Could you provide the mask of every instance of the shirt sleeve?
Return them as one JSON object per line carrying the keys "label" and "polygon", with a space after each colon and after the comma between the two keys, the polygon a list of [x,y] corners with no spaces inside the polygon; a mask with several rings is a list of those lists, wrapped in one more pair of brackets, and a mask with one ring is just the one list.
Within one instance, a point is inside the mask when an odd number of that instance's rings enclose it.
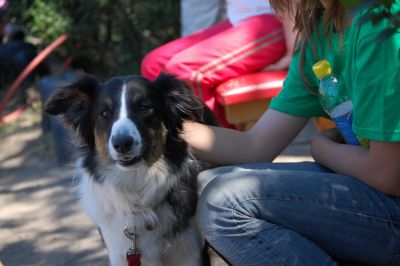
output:
{"label": "shirt sleeve", "polygon": [[[305,84],[302,78],[300,70],[300,52],[296,52],[292,60],[287,77],[283,84],[283,88],[277,97],[273,98],[269,107],[270,108],[278,111],[297,116],[308,117],[327,116],[320,104],[316,89],[309,88]],[[317,85],[313,76],[310,64],[309,62],[313,62],[310,56],[311,51],[309,50],[306,54],[305,66],[304,70],[306,78],[311,84],[312,87],[316,88]]]}

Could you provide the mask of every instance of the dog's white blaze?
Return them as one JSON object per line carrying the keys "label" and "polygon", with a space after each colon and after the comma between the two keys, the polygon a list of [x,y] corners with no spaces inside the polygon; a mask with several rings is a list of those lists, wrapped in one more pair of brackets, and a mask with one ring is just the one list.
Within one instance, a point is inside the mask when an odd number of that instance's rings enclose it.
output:
{"label": "dog's white blaze", "polygon": [[134,140],[134,145],[130,154],[131,155],[135,156],[139,155],[142,148],[142,139],[140,135],[139,131],[135,124],[128,118],[128,114],[126,94],[127,94],[126,84],[124,84],[122,88],[120,103],[119,117],[114,123],[112,127],[111,133],[108,146],[109,146],[109,150],[110,154],[113,159],[118,159],[118,152],[114,148],[111,141],[112,137],[120,134],[124,134],[132,136]]}
{"label": "dog's white blaze", "polygon": [[122,90],[121,97],[121,101],[120,99],[121,105],[120,110],[119,119],[127,118],[128,113],[126,105],[126,84],[124,83]]}

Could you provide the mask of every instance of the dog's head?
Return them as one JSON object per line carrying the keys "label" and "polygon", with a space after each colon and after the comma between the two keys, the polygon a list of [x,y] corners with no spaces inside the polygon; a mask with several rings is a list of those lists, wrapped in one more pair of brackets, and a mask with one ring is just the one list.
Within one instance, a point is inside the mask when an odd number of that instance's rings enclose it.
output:
{"label": "dog's head", "polygon": [[183,122],[187,120],[197,121],[201,120],[202,113],[204,106],[192,93],[185,83],[171,75],[161,74],[154,82],[139,76],[115,77],[103,84],[99,83],[94,77],[87,75],[82,76],[77,82],[69,86],[56,90],[50,97],[45,105],[45,110],[48,114],[57,115],[63,115],[65,123],[71,127],[86,149],[110,164],[114,163],[123,168],[130,168],[140,161],[150,165],[169,150],[186,145],[179,137]]}

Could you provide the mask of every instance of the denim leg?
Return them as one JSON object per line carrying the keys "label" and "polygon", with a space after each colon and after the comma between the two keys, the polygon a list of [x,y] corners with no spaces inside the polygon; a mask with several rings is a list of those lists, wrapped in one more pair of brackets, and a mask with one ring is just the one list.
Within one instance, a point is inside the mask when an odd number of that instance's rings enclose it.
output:
{"label": "denim leg", "polygon": [[202,193],[198,206],[198,219],[204,235],[210,244],[232,264],[241,266],[250,265],[336,265],[332,257],[378,265],[388,265],[400,251],[400,200],[375,191],[366,185],[352,178],[335,174],[313,163],[302,163],[298,164],[259,164],[218,168],[203,172],[199,178],[206,183],[211,180]]}
{"label": "denim leg", "polygon": [[205,171],[199,174],[198,180],[199,184],[199,193],[201,193],[207,184],[215,178],[226,174],[236,172],[240,172],[244,174],[248,171],[259,170],[264,170],[268,169],[273,170],[286,170],[299,171],[322,172],[327,172],[332,173],[332,171],[316,163],[312,162],[301,162],[297,163],[254,163],[220,167]]}

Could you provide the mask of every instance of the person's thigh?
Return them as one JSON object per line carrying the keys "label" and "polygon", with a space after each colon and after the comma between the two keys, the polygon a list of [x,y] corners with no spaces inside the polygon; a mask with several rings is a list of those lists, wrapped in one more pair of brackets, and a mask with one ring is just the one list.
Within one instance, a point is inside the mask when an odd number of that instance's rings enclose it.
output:
{"label": "person's thigh", "polygon": [[234,77],[249,73],[255,72],[276,61],[284,54],[286,49],[285,45],[283,32],[281,24],[274,15],[266,14],[252,17],[240,23],[188,48],[177,54],[167,63],[165,67],[168,72],[174,73],[183,79],[189,81],[195,90],[196,94],[206,101],[211,97],[210,90],[222,82]]}
{"label": "person's thigh", "polygon": [[[352,178],[335,174],[315,164],[295,164],[291,165],[257,164],[255,168],[251,166],[239,167],[228,167],[206,171],[201,174],[202,181],[212,179],[203,192],[198,207],[198,213],[201,225],[206,237],[217,243],[223,243],[223,248],[229,250],[233,257],[238,251],[247,256],[255,257],[264,250],[265,243],[273,239],[287,242],[282,248],[287,256],[301,250],[303,255],[323,251],[311,246],[307,250],[308,240],[331,256],[348,260],[353,260],[372,264],[385,265],[390,263],[400,251],[400,217],[399,198],[389,197]],[[252,247],[246,252],[246,242]],[[280,232],[277,236],[270,232]],[[295,241],[300,242],[297,247]],[[294,232],[300,235],[291,234]]]}
{"label": "person's thigh", "polygon": [[[231,27],[231,24],[227,21],[223,21],[208,28],[196,32],[187,36],[174,40],[155,49],[148,53],[143,59],[141,63],[141,74],[145,77],[149,79],[154,80],[173,56],[196,44],[205,40],[210,37],[219,33]],[[177,73],[171,72],[173,74]]]}
{"label": "person's thigh", "polygon": [[302,171],[321,173],[334,173],[330,170],[314,162],[306,162],[290,163],[253,163],[243,164],[228,166],[223,166],[214,168],[201,172],[198,177],[199,189],[199,193],[214,179],[220,176],[233,173],[238,174],[245,175],[249,172],[255,171],[276,170]]}

